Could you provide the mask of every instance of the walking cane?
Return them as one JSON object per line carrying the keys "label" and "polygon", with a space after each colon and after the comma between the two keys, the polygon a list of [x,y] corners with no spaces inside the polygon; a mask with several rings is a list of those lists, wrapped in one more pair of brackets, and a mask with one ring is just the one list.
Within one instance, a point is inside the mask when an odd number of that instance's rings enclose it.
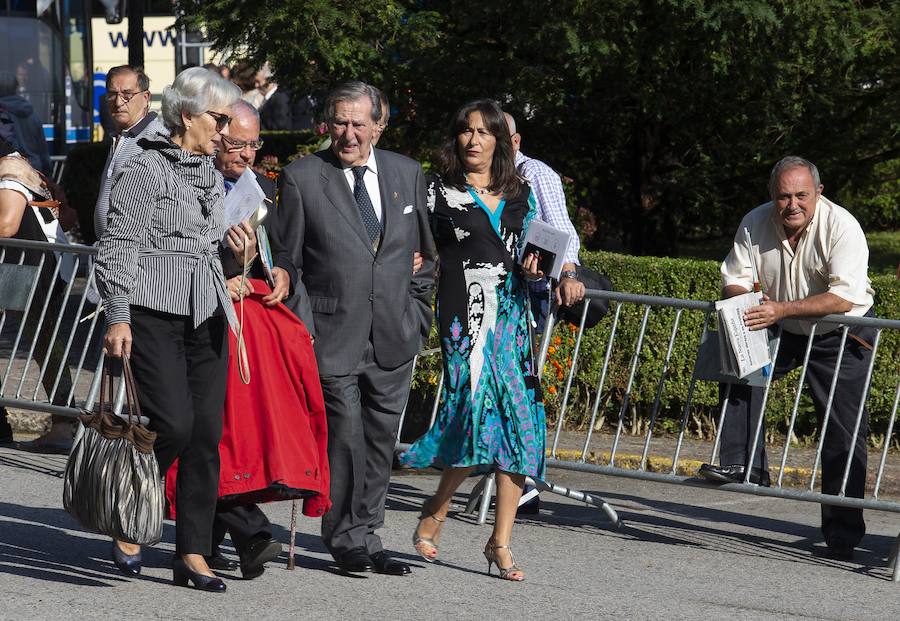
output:
{"label": "walking cane", "polygon": [[290,533],[289,556],[287,567],[288,570],[293,570],[295,567],[295,557],[294,559],[295,550],[296,528],[297,522],[298,500],[294,499],[292,502],[292,506],[290,528]]}

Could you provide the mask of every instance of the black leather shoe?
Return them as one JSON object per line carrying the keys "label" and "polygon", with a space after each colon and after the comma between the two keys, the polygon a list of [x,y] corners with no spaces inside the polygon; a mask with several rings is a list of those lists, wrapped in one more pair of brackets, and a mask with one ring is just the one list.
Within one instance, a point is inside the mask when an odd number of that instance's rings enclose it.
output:
{"label": "black leather shoe", "polygon": [[[707,479],[718,482],[731,483],[743,483],[746,471],[745,466],[736,464],[723,466],[714,466],[710,464],[702,464],[699,470],[699,475]],[[752,468],[749,480],[751,483],[766,487],[770,487],[770,477],[768,471],[763,471],[759,468]]]}
{"label": "black leather shoe", "polygon": [[234,571],[238,569],[239,565],[237,561],[224,557],[217,549],[213,555],[204,557],[210,569],[220,571]]}
{"label": "black leather shoe", "polygon": [[226,592],[226,586],[220,578],[207,576],[193,571],[189,568],[181,557],[175,559],[173,566],[173,583],[178,586],[182,586],[187,587],[190,581],[195,589],[211,592]]}
{"label": "black leather shoe", "polygon": [[112,543],[112,552],[111,557],[115,565],[121,572],[127,576],[137,576],[141,573],[142,565],[142,561],[140,552],[135,555],[128,555],[121,550],[114,540]]}
{"label": "black leather shoe", "polygon": [[370,555],[370,558],[376,572],[380,574],[399,576],[411,573],[411,569],[407,564],[389,557],[386,552],[382,551]]}
{"label": "black leather shoe", "polygon": [[843,543],[844,542],[827,542],[826,556],[833,559],[841,561],[849,561],[853,560],[855,552],[855,546]]}
{"label": "black leather shoe", "polygon": [[7,417],[7,413],[5,408],[0,407],[0,445],[13,444],[13,431]]}
{"label": "black leather shoe", "polygon": [[337,565],[342,572],[349,573],[361,573],[374,571],[373,561],[369,556],[364,548],[360,547],[351,550],[336,558]]}
{"label": "black leather shoe", "polygon": [[244,579],[252,579],[261,575],[264,571],[264,564],[277,558],[282,553],[282,544],[273,539],[260,539],[250,544],[246,550],[241,552],[241,571]]}

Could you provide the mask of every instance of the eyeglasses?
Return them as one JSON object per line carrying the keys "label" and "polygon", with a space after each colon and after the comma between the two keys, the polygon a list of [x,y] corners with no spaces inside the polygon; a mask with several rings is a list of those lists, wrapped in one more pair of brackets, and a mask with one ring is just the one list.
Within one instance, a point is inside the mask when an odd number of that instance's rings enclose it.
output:
{"label": "eyeglasses", "polygon": [[220,132],[231,123],[232,118],[228,115],[211,111],[206,111],[206,114],[208,114],[214,118],[216,122],[216,130]]}
{"label": "eyeglasses", "polygon": [[106,92],[105,97],[109,102],[115,102],[120,96],[125,104],[129,103],[136,95],[147,91],[143,90],[133,92],[131,91],[113,91],[111,90]]}
{"label": "eyeglasses", "polygon": [[236,152],[241,151],[248,146],[251,151],[257,151],[261,149],[263,145],[263,141],[260,140],[246,141],[233,140],[226,136],[222,136],[222,140],[226,146],[226,152]]}

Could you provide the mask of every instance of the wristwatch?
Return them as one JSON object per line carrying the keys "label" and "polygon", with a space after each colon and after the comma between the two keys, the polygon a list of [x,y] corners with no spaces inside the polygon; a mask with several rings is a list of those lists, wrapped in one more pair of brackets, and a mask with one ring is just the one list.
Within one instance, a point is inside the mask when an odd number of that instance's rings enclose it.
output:
{"label": "wristwatch", "polygon": [[563,278],[576,279],[577,281],[577,272],[573,270],[567,270],[561,272],[560,277],[562,280]]}

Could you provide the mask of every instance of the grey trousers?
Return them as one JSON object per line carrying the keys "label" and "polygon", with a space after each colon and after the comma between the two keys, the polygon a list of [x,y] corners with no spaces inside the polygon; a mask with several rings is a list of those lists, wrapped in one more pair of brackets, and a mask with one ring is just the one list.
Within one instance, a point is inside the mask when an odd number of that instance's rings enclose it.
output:
{"label": "grey trousers", "polygon": [[375,531],[384,524],[385,504],[400,416],[408,397],[413,361],[392,369],[383,369],[375,362],[373,346],[368,342],[356,369],[347,376],[321,376],[328,426],[328,455],[330,467],[332,509],[322,517],[322,537],[325,545],[336,559],[354,548],[365,548],[370,555],[382,550],[382,543]]}
{"label": "grey trousers", "polygon": [[[837,382],[822,452],[822,493],[839,494],[860,403],[865,393],[865,378],[872,352],[848,335]],[[762,402],[763,388],[732,385],[722,431],[720,464],[726,465],[751,463],[750,452]],[[816,336],[811,350],[806,379],[820,425],[823,418],[837,359],[841,337],[841,329],[830,333]],[[822,532],[828,545],[855,546],[866,533],[862,509],[822,505]],[[867,454],[868,415],[864,409],[855,446],[846,491],[848,497],[862,498],[864,494]],[[802,364],[807,342],[807,336],[783,332],[773,375],[776,379]],[[764,425],[752,463],[754,468],[768,468],[764,444]],[[864,329],[855,333],[870,344],[875,331]]]}

